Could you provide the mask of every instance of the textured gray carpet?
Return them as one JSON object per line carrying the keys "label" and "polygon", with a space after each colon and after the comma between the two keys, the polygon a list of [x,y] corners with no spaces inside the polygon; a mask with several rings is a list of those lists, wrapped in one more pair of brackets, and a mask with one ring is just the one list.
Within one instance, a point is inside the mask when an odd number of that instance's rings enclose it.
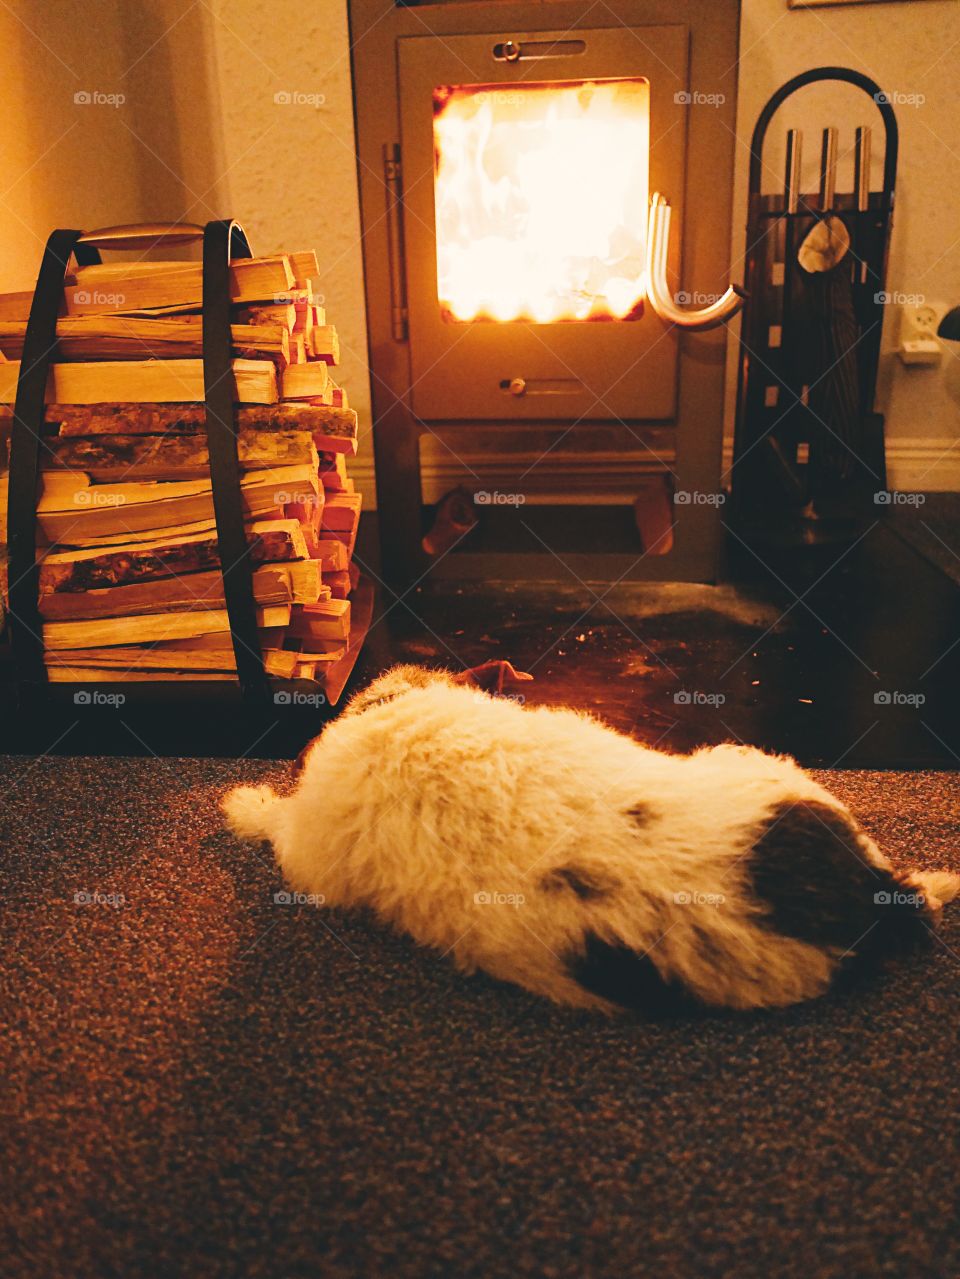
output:
{"label": "textured gray carpet", "polygon": [[[224,788],[238,780],[285,779],[286,766],[252,762],[9,759],[2,760],[3,1023],[3,1166],[14,1169],[2,1199],[4,1275],[78,1279],[87,1276],[529,1276],[945,1276],[960,1273],[960,1244],[951,1211],[958,1168],[960,911],[949,918],[941,941],[868,985],[786,1013],[649,1025],[567,1012],[485,979],[461,980],[449,964],[362,918],[274,904],[281,884],[269,860],[223,833],[216,804]],[[838,773],[828,779],[895,859],[960,866],[956,844],[958,783],[954,775]]]}

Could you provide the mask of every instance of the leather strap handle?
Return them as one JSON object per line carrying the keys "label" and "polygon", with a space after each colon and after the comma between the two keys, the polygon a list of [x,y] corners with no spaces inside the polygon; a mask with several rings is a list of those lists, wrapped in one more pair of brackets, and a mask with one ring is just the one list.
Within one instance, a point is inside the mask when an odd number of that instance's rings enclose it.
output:
{"label": "leather strap handle", "polygon": [[80,265],[94,265],[101,260],[95,247],[80,244],[81,231],[60,228],[49,235],[42,258],[28,320],[22,353],[10,443],[7,527],[9,585],[8,594],[11,645],[19,691],[22,699],[29,687],[47,683],[38,599],[39,573],[36,555],[36,513],[48,372],[56,342],[56,326],[63,295],[64,279],[72,255]]}
{"label": "leather strap handle", "polygon": [[252,257],[243,228],[233,220],[210,221],[204,229],[202,315],[204,381],[206,405],[206,426],[214,509],[224,591],[239,682],[245,700],[265,703],[270,695],[262,657],[249,544],[246,537],[234,405],[229,278],[229,263],[234,257]]}

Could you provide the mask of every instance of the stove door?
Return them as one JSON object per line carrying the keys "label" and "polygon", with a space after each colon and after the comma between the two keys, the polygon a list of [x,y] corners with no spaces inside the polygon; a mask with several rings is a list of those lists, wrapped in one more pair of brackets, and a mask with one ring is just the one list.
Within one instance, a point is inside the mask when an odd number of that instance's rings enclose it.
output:
{"label": "stove door", "polygon": [[[674,206],[674,227],[683,227],[689,28],[676,26],[399,38],[405,263],[412,367],[412,409],[423,420],[670,420],[677,410],[677,335],[644,303],[646,224],[650,191],[661,190]],[[669,266],[679,279],[679,235],[674,234]]]}

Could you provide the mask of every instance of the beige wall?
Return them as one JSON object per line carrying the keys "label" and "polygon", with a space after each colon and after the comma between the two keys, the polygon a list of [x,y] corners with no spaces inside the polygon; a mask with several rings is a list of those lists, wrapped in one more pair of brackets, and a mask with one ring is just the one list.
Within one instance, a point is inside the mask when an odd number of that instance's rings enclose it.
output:
{"label": "beige wall", "polygon": [[[3,73],[0,84],[3,119],[0,188],[0,291],[32,287],[45,234],[56,225],[90,227],[127,221],[176,219],[198,222],[229,214],[242,220],[256,253],[316,248],[320,265],[320,284],[330,321],[338,327],[343,355],[342,377],[367,437],[370,417],[348,41],[344,0],[306,5],[283,0],[211,0],[203,5],[184,0],[11,0],[0,7]],[[120,105],[74,103],[78,91],[125,96]],[[372,478],[371,443],[364,437],[360,456]],[[294,101],[277,103],[276,94],[289,94]]]}
{"label": "beige wall", "polygon": [[[143,218],[183,218],[196,221],[229,213],[242,219],[257,252],[316,247],[328,313],[340,332],[344,353],[342,376],[369,435],[369,400],[345,0],[323,0],[310,6],[285,0],[72,0],[9,0],[0,10],[3,55],[0,202],[0,290],[31,287],[44,235],[55,225],[91,226]],[[787,77],[810,66],[836,62],[863,69],[893,92],[925,96],[922,106],[898,106],[903,141],[889,289],[947,302],[960,301],[960,135],[957,130],[956,86],[960,69],[960,5],[954,0],[930,0],[801,11],[786,9],[786,0],[745,0],[743,12],[739,148],[733,256],[742,257],[747,148],[750,129],[764,99]],[[960,434],[960,359],[950,350],[941,370],[907,370],[889,353],[885,356],[878,407],[886,412],[893,471],[902,487],[911,487]],[[841,152],[850,144],[853,126],[874,111],[867,99],[852,91],[831,101],[822,119],[807,108],[797,120],[807,131],[807,155],[814,158],[819,123],[842,124]],[[960,488],[960,460],[949,454],[925,480]],[[75,92],[126,95],[121,106],[74,103]],[[369,439],[365,438],[358,469],[368,490],[372,469]],[[303,95],[307,101],[277,104],[276,93]],[[887,348],[893,348],[893,314],[885,329]],[[712,288],[715,282],[684,282],[686,287]],[[779,155],[771,151],[772,168],[779,173]]]}

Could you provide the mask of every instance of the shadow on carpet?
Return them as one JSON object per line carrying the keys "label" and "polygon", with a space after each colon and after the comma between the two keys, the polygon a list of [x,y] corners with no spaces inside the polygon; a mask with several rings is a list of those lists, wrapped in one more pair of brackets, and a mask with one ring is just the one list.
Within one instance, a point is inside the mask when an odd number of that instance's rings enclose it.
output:
{"label": "shadow on carpet", "polygon": [[[949,1212],[958,1161],[956,1038],[959,1010],[960,912],[949,916],[941,939],[865,988],[779,1014],[644,1024],[558,1009],[515,989],[457,975],[451,965],[364,918],[278,902],[283,887],[265,850],[248,849],[222,830],[217,800],[237,780],[284,782],[287,768],[251,762],[5,760],[3,1001],[6,1164],[18,1171],[3,1200],[5,1274],[91,1276],[478,1276],[940,1276],[960,1271],[960,1243]],[[826,779],[896,861],[957,867],[955,779],[948,774],[841,773]]]}

